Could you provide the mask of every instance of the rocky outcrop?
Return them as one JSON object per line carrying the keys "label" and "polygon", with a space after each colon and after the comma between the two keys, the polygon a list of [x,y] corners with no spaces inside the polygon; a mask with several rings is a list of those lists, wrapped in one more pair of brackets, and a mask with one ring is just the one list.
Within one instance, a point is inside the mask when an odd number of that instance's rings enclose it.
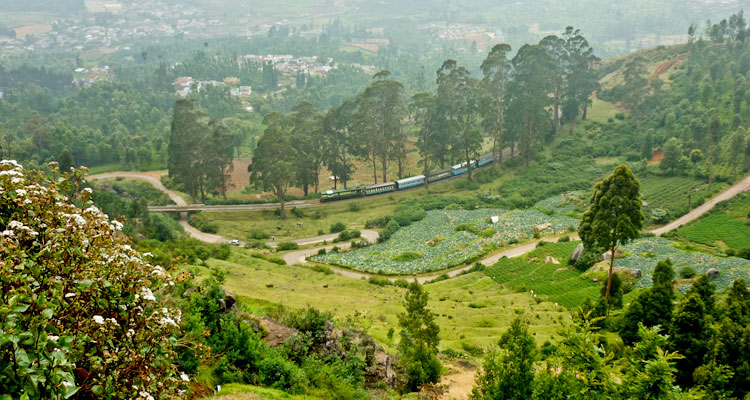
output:
{"label": "rocky outcrop", "polygon": [[551,228],[552,227],[551,223],[546,223],[535,226],[533,229],[533,232],[536,233],[544,231]]}
{"label": "rocky outcrop", "polygon": [[298,331],[288,327],[268,317],[261,317],[258,322],[259,326],[265,331],[265,336],[264,338],[270,347],[276,347],[282,344],[291,338],[298,335]]}
{"label": "rocky outcrop", "polygon": [[706,273],[706,274],[710,280],[714,280],[718,278],[720,276],[720,272],[718,269],[714,268],[710,268]]}
{"label": "rocky outcrop", "polygon": [[584,252],[584,248],[583,243],[580,243],[574,250],[569,259],[572,263],[578,262],[581,258]]}

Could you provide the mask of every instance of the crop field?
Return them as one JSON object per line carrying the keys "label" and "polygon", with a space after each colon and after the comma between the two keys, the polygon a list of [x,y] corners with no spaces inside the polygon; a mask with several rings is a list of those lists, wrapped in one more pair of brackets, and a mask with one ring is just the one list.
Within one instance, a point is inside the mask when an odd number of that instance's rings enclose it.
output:
{"label": "crop field", "polygon": [[[580,271],[566,265],[569,257],[579,242],[568,242],[566,243],[551,243],[538,248],[522,257],[501,260],[492,266],[485,269],[484,273],[502,286],[512,290],[529,294],[533,293],[547,301],[555,302],[565,307],[571,308],[579,306],[586,298],[597,299],[601,287],[589,279],[582,278]],[[561,264],[543,262],[548,255],[561,262]]]}
{"label": "crop field", "polygon": [[[534,226],[545,223],[550,223],[552,227],[543,233],[560,233],[572,226],[577,226],[577,220],[561,216],[549,216],[537,210],[525,210],[480,209],[476,210],[430,210],[424,219],[400,229],[386,242],[347,252],[331,253],[313,257],[317,261],[351,268],[368,272],[391,274],[411,274],[442,269],[470,261],[497,247],[514,240],[521,240],[531,237]],[[456,230],[461,225],[468,225],[475,228],[472,230]],[[499,221],[493,225],[489,220],[491,216],[499,216]]]}
{"label": "crop field", "polygon": [[678,176],[669,177],[652,175],[647,175],[641,179],[641,192],[643,200],[648,204],[644,211],[648,217],[652,209],[661,208],[668,212],[670,220],[681,216],[688,212],[688,193],[692,192],[692,207],[694,208],[715,194],[723,190],[727,187],[727,183],[715,183],[709,192],[707,183],[701,180],[692,177]]}
{"label": "crop field", "polygon": [[537,203],[533,208],[546,213],[552,213],[565,215],[582,209],[589,199],[591,192],[580,190],[576,191],[567,192],[556,196],[552,196]]}
{"label": "crop field", "polygon": [[[690,267],[698,274],[702,274],[712,268],[720,270],[720,276],[713,281],[718,290],[726,288],[737,278],[743,278],[750,283],[750,260],[734,257],[722,258],[699,252],[687,252],[673,247],[673,242],[660,238],[642,238],[620,248],[626,253],[626,257],[615,259],[615,268],[637,269],[642,271],[642,277],[635,282],[635,286],[640,288],[652,286],[652,274],[657,262],[671,258],[676,277],[679,277],[680,270],[686,267]],[[687,290],[687,285],[680,288],[682,290]]]}
{"label": "crop field", "polygon": [[708,215],[677,230],[678,235],[690,241],[724,249],[728,248],[733,249],[750,248],[750,194],[744,193],[726,203],[719,203]]}
{"label": "crop field", "polygon": [[[208,276],[211,270],[219,268],[226,271],[225,288],[236,295],[243,308],[257,315],[273,315],[272,310],[281,306],[294,310],[312,306],[332,313],[338,320],[344,320],[359,311],[361,321],[357,324],[364,328],[386,347],[395,346],[398,339],[389,340],[387,333],[390,328],[397,328],[397,314],[403,311],[402,301],[406,289],[393,286],[378,286],[369,282],[317,271],[303,266],[280,266],[251,256],[247,250],[234,248],[228,261],[209,259],[206,266],[190,266],[186,268],[199,276]],[[451,349],[460,353],[473,348],[485,349],[496,344],[497,338],[506,331],[511,321],[519,315],[526,315],[530,322],[530,330],[540,344],[548,340],[555,342],[558,330],[568,321],[568,310],[551,302],[536,302],[528,292],[521,293],[503,287],[481,272],[472,272],[452,279],[424,285],[429,297],[428,307],[436,314],[436,321],[441,327],[441,349]]]}

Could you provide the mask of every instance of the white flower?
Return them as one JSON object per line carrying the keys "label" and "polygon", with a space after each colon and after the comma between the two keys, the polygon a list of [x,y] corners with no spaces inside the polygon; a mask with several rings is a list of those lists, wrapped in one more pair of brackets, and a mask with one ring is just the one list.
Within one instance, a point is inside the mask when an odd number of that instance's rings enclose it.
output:
{"label": "white flower", "polygon": [[0,171],[0,176],[15,176],[22,177],[23,175],[22,173],[14,170],[10,170],[6,171]]}
{"label": "white flower", "polygon": [[92,189],[87,187],[88,188],[83,188],[82,191],[83,193],[90,194],[92,193]]}
{"label": "white flower", "polygon": [[0,166],[3,166],[10,165],[14,167],[14,169],[22,169],[23,167],[18,163],[14,160],[5,159],[0,161]]}
{"label": "white flower", "polygon": [[64,387],[72,387],[75,385],[73,384],[68,381],[63,381],[61,382]]}
{"label": "white flower", "polygon": [[[151,252],[147,252],[142,254],[143,257],[153,257],[153,254]],[[157,267],[161,268],[158,266],[157,266]]]}
{"label": "white flower", "polygon": [[123,224],[120,222],[116,220],[113,220],[112,223],[111,223],[115,230],[120,230],[123,228]]}
{"label": "white flower", "polygon": [[49,335],[48,338],[53,341],[57,341],[59,338],[59,336],[53,335]]}
{"label": "white flower", "polygon": [[11,230],[5,230],[0,234],[3,236],[11,237],[15,235],[13,231]]}
{"label": "white flower", "polygon": [[189,378],[187,374],[183,373],[181,373],[180,376],[181,379],[186,382],[189,382]]}
{"label": "white flower", "polygon": [[140,391],[139,393],[140,397],[141,397],[147,400],[154,400],[153,396],[151,396],[148,392],[144,391]]}
{"label": "white flower", "polygon": [[27,192],[26,190],[22,189],[16,189],[15,192],[20,196],[26,196]]}
{"label": "white flower", "polygon": [[94,322],[98,323],[99,324],[104,324],[105,321],[103,317],[99,315],[95,315],[93,318]]}
{"label": "white flower", "polygon": [[23,228],[24,226],[24,224],[18,221],[14,220],[9,223],[8,223],[7,227],[10,229]]}
{"label": "white flower", "polygon": [[126,332],[127,337],[130,337],[134,335],[135,333],[136,332],[132,329],[128,329],[127,334]]}
{"label": "white flower", "polygon": [[77,225],[82,227],[83,226],[86,224],[86,220],[81,216],[78,214],[72,214],[71,216],[74,220]]}
{"label": "white flower", "polygon": [[15,177],[11,179],[11,183],[17,184],[23,182],[23,179],[18,177]]}
{"label": "white flower", "polygon": [[106,321],[110,322],[115,325],[119,326],[119,325],[116,319],[112,318],[110,318]]}
{"label": "white flower", "polygon": [[72,293],[72,292],[70,293],[66,293],[64,297],[66,298],[75,297],[76,295],[76,293]]}
{"label": "white flower", "polygon": [[141,290],[140,296],[145,300],[155,301],[156,299],[152,292],[149,288],[143,287]]}
{"label": "white flower", "polygon": [[175,321],[172,318],[164,317],[159,321],[161,325],[171,325],[176,327],[177,325]]}

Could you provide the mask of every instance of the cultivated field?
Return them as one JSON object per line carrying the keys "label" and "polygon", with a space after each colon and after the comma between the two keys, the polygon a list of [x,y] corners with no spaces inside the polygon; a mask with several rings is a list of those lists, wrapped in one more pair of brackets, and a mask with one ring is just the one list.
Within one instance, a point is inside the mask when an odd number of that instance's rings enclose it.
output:
{"label": "cultivated field", "polygon": [[700,219],[678,230],[676,234],[690,241],[722,249],[733,249],[750,248],[750,193],[744,193],[729,201],[718,205],[711,212]]}

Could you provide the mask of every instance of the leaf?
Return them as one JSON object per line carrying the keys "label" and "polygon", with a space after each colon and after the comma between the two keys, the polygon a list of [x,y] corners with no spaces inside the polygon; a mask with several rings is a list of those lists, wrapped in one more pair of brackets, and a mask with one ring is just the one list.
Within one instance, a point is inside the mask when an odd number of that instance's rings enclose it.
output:
{"label": "leaf", "polygon": [[92,286],[93,282],[92,280],[81,280],[76,282],[77,285],[86,288],[88,288]]}
{"label": "leaf", "polygon": [[42,311],[42,317],[44,317],[46,319],[51,319],[53,315],[53,310],[48,308]]}
{"label": "leaf", "polygon": [[103,387],[100,385],[94,385],[91,389],[92,393],[93,393],[98,396],[101,396],[103,392]]}

